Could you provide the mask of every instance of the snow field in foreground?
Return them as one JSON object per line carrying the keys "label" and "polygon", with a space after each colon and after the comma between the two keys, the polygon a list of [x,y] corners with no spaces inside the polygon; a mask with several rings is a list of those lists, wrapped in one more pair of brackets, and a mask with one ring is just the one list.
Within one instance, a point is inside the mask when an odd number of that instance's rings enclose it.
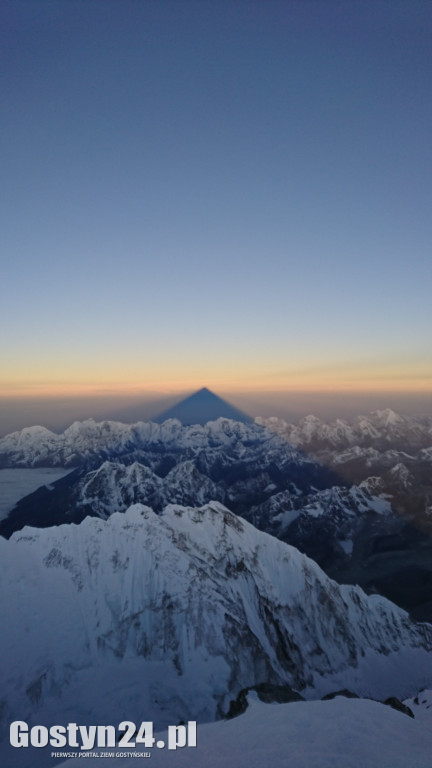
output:
{"label": "snow field in foreground", "polygon": [[[330,701],[318,701],[283,704],[265,704],[249,695],[249,707],[245,714],[232,720],[198,726],[197,747],[179,749],[172,751],[155,747],[151,750],[151,765],[155,768],[255,768],[432,768],[432,728],[386,706],[371,700],[338,698]],[[127,768],[148,763],[145,758],[87,758],[86,764],[97,762],[98,768]],[[62,766],[71,765],[67,760]],[[164,738],[163,733],[155,738]]]}

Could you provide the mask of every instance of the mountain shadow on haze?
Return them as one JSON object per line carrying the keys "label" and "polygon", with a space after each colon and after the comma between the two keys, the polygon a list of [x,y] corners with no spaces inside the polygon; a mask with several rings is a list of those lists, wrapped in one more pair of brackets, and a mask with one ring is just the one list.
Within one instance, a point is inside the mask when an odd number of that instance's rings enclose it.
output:
{"label": "mountain shadow on haze", "polygon": [[152,422],[161,423],[169,419],[178,419],[184,426],[188,426],[196,424],[205,425],[208,421],[213,421],[221,417],[245,423],[252,423],[253,419],[249,415],[238,409],[225,400],[216,395],[208,389],[204,387],[170,408],[152,418]]}

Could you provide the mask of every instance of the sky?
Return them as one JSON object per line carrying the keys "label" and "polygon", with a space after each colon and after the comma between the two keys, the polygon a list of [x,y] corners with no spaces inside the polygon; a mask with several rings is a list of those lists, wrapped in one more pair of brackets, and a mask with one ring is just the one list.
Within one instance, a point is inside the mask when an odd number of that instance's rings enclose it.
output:
{"label": "sky", "polygon": [[16,418],[34,417],[29,405],[85,402],[88,411],[99,402],[129,403],[154,398],[168,399],[204,386],[242,402],[282,403],[303,395],[319,407],[330,397],[340,404],[353,397],[392,405],[405,399],[411,409],[432,412],[431,247],[432,4],[425,0],[90,0],[3,0],[0,9],[1,45],[0,61],[2,166],[0,320],[0,421],[0,432]]}

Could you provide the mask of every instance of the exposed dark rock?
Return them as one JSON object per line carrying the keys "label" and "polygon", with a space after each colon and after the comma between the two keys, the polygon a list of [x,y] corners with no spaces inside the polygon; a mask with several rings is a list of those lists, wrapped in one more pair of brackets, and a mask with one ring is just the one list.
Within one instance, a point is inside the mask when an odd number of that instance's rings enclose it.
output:
{"label": "exposed dark rock", "polygon": [[347,689],[343,689],[333,692],[329,693],[322,697],[322,700],[331,700],[337,697],[338,696],[342,696],[348,698],[359,698],[359,696],[355,693]]}
{"label": "exposed dark rock", "polygon": [[236,699],[231,701],[229,710],[226,716],[229,720],[244,713],[248,707],[247,694],[251,691],[255,691],[262,702],[267,703],[288,703],[306,700],[302,696],[287,685],[278,685],[270,683],[262,683],[241,690]]}
{"label": "exposed dark rock", "polygon": [[[397,697],[389,697],[384,701],[380,702],[412,718],[415,717],[411,709],[400,701]],[[331,700],[338,696],[342,696],[348,698],[360,698],[358,695],[347,689],[343,689],[338,691],[332,692],[322,697],[322,700]]]}
{"label": "exposed dark rock", "polygon": [[390,697],[383,702],[383,703],[398,711],[405,714],[413,719],[415,717],[411,709],[406,705],[401,702],[398,698],[394,697]]}

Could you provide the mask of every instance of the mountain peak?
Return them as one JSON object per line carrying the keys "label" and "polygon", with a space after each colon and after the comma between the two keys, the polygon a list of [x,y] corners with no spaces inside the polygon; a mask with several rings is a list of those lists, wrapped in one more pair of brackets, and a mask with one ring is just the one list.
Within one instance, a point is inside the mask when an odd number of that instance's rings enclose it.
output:
{"label": "mountain peak", "polygon": [[254,420],[248,415],[214,393],[205,386],[198,390],[175,405],[153,418],[153,422],[160,423],[169,419],[177,419],[185,426],[196,424],[204,425],[209,421],[213,421],[219,418],[226,418],[246,423],[250,423]]}

